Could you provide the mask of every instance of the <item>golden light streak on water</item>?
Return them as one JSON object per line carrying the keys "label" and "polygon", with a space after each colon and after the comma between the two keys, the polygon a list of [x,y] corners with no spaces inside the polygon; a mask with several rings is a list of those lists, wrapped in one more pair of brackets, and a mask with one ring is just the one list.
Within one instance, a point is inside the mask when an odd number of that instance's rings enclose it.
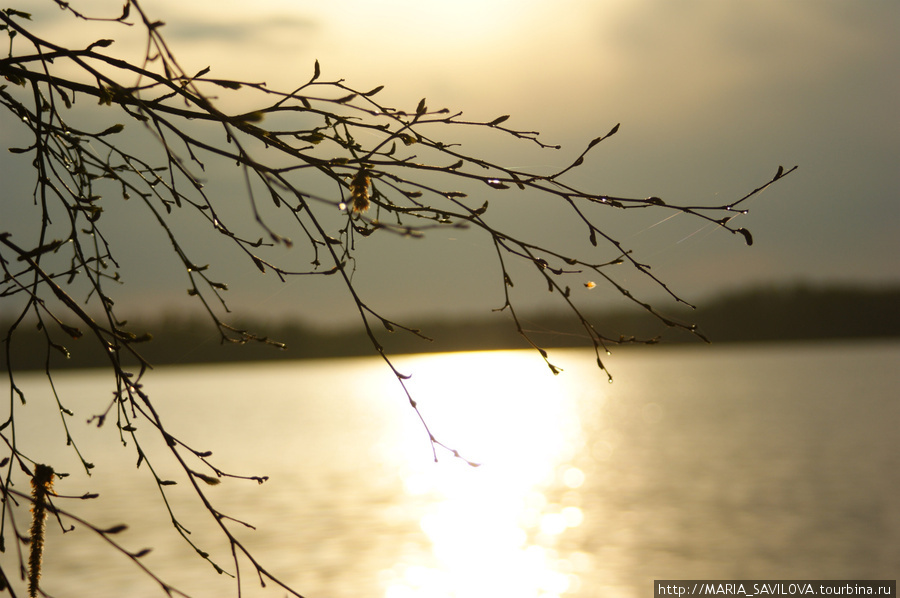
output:
{"label": "golden light streak on water", "polygon": [[556,598],[579,587],[578,564],[558,548],[561,536],[584,522],[578,492],[586,475],[568,462],[584,444],[572,400],[562,400],[566,387],[544,367],[538,356],[519,352],[475,352],[445,355],[441,361],[413,357],[408,367],[416,373],[410,386],[415,397],[422,396],[420,407],[428,422],[435,422],[437,437],[483,465],[476,469],[445,455],[437,465],[423,462],[406,473],[404,488],[409,495],[427,497],[430,503],[419,523],[433,548],[433,562],[399,565],[384,574],[386,585],[385,598],[484,598],[505,595],[539,598]]}

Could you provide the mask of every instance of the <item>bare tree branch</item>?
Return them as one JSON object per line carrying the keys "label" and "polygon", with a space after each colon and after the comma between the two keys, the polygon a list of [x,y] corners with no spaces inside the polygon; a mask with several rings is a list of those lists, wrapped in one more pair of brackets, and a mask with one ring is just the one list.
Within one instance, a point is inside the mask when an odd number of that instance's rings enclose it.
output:
{"label": "bare tree branch", "polygon": [[[221,236],[262,273],[272,271],[282,282],[295,277],[338,276],[351,299],[372,347],[394,374],[405,397],[420,420],[436,461],[443,452],[477,466],[433,434],[400,372],[381,344],[380,335],[398,330],[429,340],[427,335],[374,310],[353,284],[358,239],[375,235],[426,237],[435,230],[469,229],[486,237],[496,257],[505,302],[494,311],[507,312],[520,336],[541,355],[554,374],[561,371],[524,328],[517,310],[511,264],[525,263],[579,322],[595,352],[600,370],[609,345],[625,342],[655,343],[657,338],[605,337],[574,302],[569,281],[587,272],[667,325],[701,335],[693,326],[671,320],[621,284],[613,269],[627,267],[687,305],[603,225],[595,211],[645,208],[678,212],[713,224],[752,243],[751,233],[730,223],[746,201],[797,168],[780,168],[772,179],[738,200],[714,206],[668,204],[659,198],[614,197],[565,182],[595,146],[618,132],[619,125],[592,141],[571,164],[551,175],[501,165],[442,140],[441,132],[457,128],[474,129],[554,150],[535,132],[508,127],[508,114],[483,122],[464,119],[461,112],[430,108],[424,98],[409,112],[388,107],[375,99],[381,87],[361,92],[341,80],[325,81],[317,61],[310,79],[292,91],[271,90],[265,84],[213,78],[208,68],[192,74],[181,68],[162,36],[163,24],[150,18],[137,0],[126,0],[121,16],[91,18],[62,0],[55,0],[78,23],[100,20],[121,24],[130,35],[142,35],[147,48],[140,64],[124,61],[109,53],[114,40],[100,39],[85,48],[68,48],[37,36],[27,13],[11,9],[0,10],[0,27],[10,38],[10,54],[0,60],[0,97],[5,127],[29,134],[29,146],[8,148],[23,160],[23,176],[32,176],[38,233],[31,238],[6,218],[0,225],[0,300],[17,307],[4,339],[9,383],[9,415],[0,430],[6,449],[0,538],[15,537],[21,569],[25,560],[19,542],[27,541],[11,515],[32,499],[11,488],[21,477],[35,479],[35,461],[17,443],[16,409],[27,398],[16,382],[13,358],[20,326],[33,323],[44,332],[47,352],[45,373],[52,386],[50,353],[69,354],[60,338],[92,337],[106,356],[115,387],[113,399],[90,418],[101,427],[114,415],[120,438],[154,479],[175,530],[194,551],[220,573],[226,570],[191,538],[170,498],[176,481],[163,477],[143,447],[149,438],[162,437],[197,500],[215,522],[230,550],[238,596],[243,582],[240,561],[246,558],[261,583],[272,582],[296,597],[301,595],[267,570],[235,534],[232,527],[249,525],[218,510],[203,489],[227,476],[264,483],[267,477],[232,474],[211,461],[211,453],[193,448],[172,434],[141,383],[152,366],[139,353],[139,344],[151,340],[149,333],[128,331],[113,297],[122,280],[104,219],[104,206],[134,197],[153,217],[143,226],[158,227],[169,241],[190,295],[200,304],[224,343],[283,345],[225,322],[227,283],[213,276],[211,265],[197,263],[172,223],[190,212],[200,216],[206,229]],[[466,192],[473,184],[493,195],[526,191],[545,200],[545,210],[571,213],[581,225],[587,254],[573,255],[550,244],[519,237],[493,220],[488,201],[473,200]],[[256,232],[248,237],[244,223],[228,223],[221,198],[206,190],[198,173],[229,163],[240,172]],[[87,527],[131,560],[169,596],[184,595],[140,564],[142,553],[130,553],[112,538],[121,529],[102,529],[48,502],[48,512]],[[266,255],[274,245],[310,252],[310,269],[296,269]],[[124,121],[95,132],[84,115],[105,106]],[[133,151],[121,135],[126,130],[154,140]],[[254,109],[229,110],[234,98],[256,102]],[[94,467],[73,444],[87,474]],[[60,413],[71,413],[53,387]],[[13,576],[0,568],[0,584]],[[607,258],[594,257],[602,247]]]}

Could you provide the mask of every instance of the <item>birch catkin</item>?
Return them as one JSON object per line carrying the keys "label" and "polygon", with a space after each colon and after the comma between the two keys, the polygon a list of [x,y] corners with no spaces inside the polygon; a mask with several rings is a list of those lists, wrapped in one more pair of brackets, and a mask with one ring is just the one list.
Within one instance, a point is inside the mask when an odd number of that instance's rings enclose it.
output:
{"label": "birch catkin", "polygon": [[360,212],[368,210],[370,204],[369,197],[369,189],[370,179],[368,174],[365,169],[360,169],[351,181],[350,186],[351,195],[353,203],[352,211],[356,212]]}
{"label": "birch catkin", "polygon": [[41,464],[37,464],[32,479],[32,495],[34,502],[32,509],[32,522],[29,535],[30,545],[28,580],[28,594],[30,598],[36,598],[40,576],[44,539],[46,511],[46,497],[52,493],[52,482],[54,473],[52,468]]}

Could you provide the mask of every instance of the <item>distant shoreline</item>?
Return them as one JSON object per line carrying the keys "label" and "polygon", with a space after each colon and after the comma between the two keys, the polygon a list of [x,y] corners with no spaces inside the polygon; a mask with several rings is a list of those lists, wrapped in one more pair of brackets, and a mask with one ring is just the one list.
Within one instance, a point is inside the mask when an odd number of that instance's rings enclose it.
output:
{"label": "distant shoreline", "polygon": [[[696,323],[700,332],[714,343],[777,341],[900,338],[900,287],[884,289],[857,289],[850,287],[813,288],[799,286],[780,289],[753,289],[726,295],[708,302],[696,311],[667,311],[666,316],[678,321]],[[286,344],[286,350],[253,341],[243,345],[220,344],[216,329],[205,319],[174,322],[164,321],[128,327],[135,333],[151,332],[154,339],[134,346],[152,365],[270,361],[377,355],[365,331],[320,332],[293,322],[277,326],[260,326],[250,321],[237,322],[238,327]],[[430,342],[408,332],[380,330],[376,333],[387,354],[401,354],[530,348],[528,343],[517,331],[509,315],[492,313],[490,318],[421,321],[411,324],[434,341]],[[12,366],[17,371],[43,369],[49,357],[52,369],[101,367],[109,363],[92,338],[71,339],[59,330],[50,331],[55,343],[66,346],[71,358],[48,346],[44,333],[35,326],[21,324],[12,339]],[[682,330],[671,328],[647,313],[633,310],[590,314],[597,331],[616,340],[622,335],[644,339],[659,337],[662,344],[702,343],[700,338]],[[591,342],[575,316],[564,314],[530,314],[521,320],[535,344],[545,348],[592,347]],[[0,369],[6,370],[6,345]]]}

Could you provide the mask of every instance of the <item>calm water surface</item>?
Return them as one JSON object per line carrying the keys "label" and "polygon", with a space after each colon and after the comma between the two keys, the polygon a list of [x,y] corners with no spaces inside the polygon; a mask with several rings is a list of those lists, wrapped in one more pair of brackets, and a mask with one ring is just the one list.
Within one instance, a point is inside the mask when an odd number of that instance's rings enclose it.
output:
{"label": "calm water surface", "polygon": [[[427,436],[396,380],[378,359],[156,369],[146,379],[146,388],[170,431],[195,449],[213,451],[212,462],[233,474],[270,476],[265,484],[233,479],[203,489],[218,509],[257,528],[230,525],[271,572],[311,598],[637,597],[650,595],[652,579],[693,578],[896,579],[900,564],[900,342],[792,344],[616,350],[608,362],[616,381],[610,385],[585,351],[556,351],[550,358],[566,371],[555,377],[533,352],[469,353],[403,357],[396,359],[435,437],[483,465],[474,469],[439,448],[436,465]],[[154,549],[141,561],[182,591],[198,597],[236,595],[234,578],[217,574],[177,533],[144,464],[139,471],[133,445],[122,446],[113,424],[100,429],[83,423],[108,405],[113,387],[102,372],[60,374],[55,381],[66,406],[77,413],[68,421],[79,450],[97,466],[92,477],[83,476],[60,425],[50,430],[34,422],[56,405],[43,377],[22,377],[30,402],[20,412],[19,443],[37,460],[65,465],[73,475],[56,483],[59,494],[102,493],[98,501],[59,500],[58,504],[106,526],[127,522],[129,529],[116,537],[130,550]],[[64,534],[51,522],[46,555],[45,589],[51,596],[164,596],[131,562],[82,529]],[[176,480],[169,503],[195,543],[231,574],[235,568],[224,540],[165,451],[148,436],[144,447],[161,478]],[[284,596],[277,587],[260,588],[246,561],[241,562],[243,597]],[[6,571],[16,571],[16,551],[0,554]]]}

